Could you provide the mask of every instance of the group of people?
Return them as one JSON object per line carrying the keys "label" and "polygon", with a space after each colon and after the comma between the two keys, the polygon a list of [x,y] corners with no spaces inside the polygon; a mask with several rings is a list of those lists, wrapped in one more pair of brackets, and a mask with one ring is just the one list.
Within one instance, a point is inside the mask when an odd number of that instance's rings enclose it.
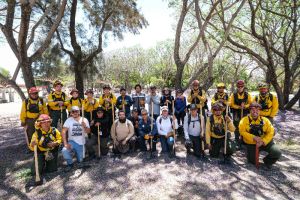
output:
{"label": "group of people", "polygon": [[[230,95],[225,92],[225,86],[222,82],[217,85],[217,92],[211,100],[211,108],[212,114],[208,116],[208,110],[206,93],[200,86],[199,81],[195,80],[192,84],[191,91],[186,99],[182,90],[176,90],[176,96],[171,96],[171,90],[164,88],[160,97],[155,86],[151,86],[149,94],[142,93],[142,88],[140,84],[135,85],[135,92],[130,96],[126,94],[126,88],[121,88],[119,97],[112,93],[109,85],[103,85],[103,93],[97,100],[94,96],[94,92],[90,89],[85,92],[86,98],[81,100],[77,89],[71,89],[70,98],[62,91],[63,84],[59,81],[54,81],[53,90],[48,97],[48,104],[39,96],[37,88],[33,87],[28,90],[29,97],[23,103],[21,113],[21,125],[25,127],[28,147],[32,150],[37,146],[37,158],[39,174],[57,170],[57,158],[60,147],[63,156],[67,163],[66,171],[73,169],[73,153],[75,153],[78,162],[82,163],[84,159],[90,159],[107,155],[109,151],[109,140],[113,145],[113,153],[117,155],[135,151],[150,151],[151,155],[157,151],[156,146],[159,141],[161,145],[161,153],[167,153],[170,157],[174,157],[176,152],[175,142],[177,134],[184,135],[187,152],[201,158],[206,158],[205,149],[208,149],[211,157],[218,157],[222,151],[224,157],[224,161],[229,162],[232,154],[243,145],[247,148],[247,158],[250,163],[256,163],[256,150],[269,152],[263,160],[268,169],[280,158],[281,152],[272,140],[275,133],[272,120],[278,111],[278,101],[276,96],[270,93],[268,85],[264,83],[258,85],[259,94],[253,98],[245,89],[245,84],[243,80],[236,81],[237,91]],[[234,143],[230,139],[230,132],[234,132]],[[118,116],[114,115],[118,109]],[[98,153],[95,148],[98,144]]]}

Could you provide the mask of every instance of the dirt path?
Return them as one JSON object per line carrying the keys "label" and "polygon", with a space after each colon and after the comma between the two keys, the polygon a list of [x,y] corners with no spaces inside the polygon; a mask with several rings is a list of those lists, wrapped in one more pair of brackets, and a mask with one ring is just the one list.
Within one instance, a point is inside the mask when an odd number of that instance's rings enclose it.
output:
{"label": "dirt path", "polygon": [[[3,114],[1,110],[0,137],[0,199],[208,199],[300,199],[300,148],[299,144],[300,138],[300,115],[298,111],[294,116],[294,112],[280,113],[276,120],[277,133],[276,140],[283,152],[283,156],[277,164],[269,172],[262,166],[260,170],[247,163],[243,152],[239,152],[234,155],[233,165],[229,166],[219,164],[218,159],[211,159],[207,162],[202,162],[191,155],[187,156],[182,139],[177,142],[178,151],[177,159],[170,159],[165,155],[160,155],[155,159],[147,160],[148,154],[139,152],[117,159],[110,155],[103,158],[99,161],[91,161],[89,169],[78,169],[69,173],[57,172],[46,177],[46,183],[42,186],[34,188],[30,191],[26,191],[25,184],[30,178],[30,168],[32,161],[32,155],[25,153],[25,145],[23,131],[19,124],[18,117],[12,109],[17,105],[8,105],[4,106],[10,110]],[[62,159],[59,166],[62,167]]]}

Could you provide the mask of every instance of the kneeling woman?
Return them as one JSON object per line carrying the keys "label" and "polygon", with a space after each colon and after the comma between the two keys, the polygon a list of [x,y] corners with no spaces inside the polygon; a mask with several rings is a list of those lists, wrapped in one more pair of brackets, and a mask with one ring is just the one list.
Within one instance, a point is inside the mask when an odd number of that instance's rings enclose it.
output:
{"label": "kneeling woman", "polygon": [[[34,150],[34,146],[37,145],[37,154],[38,168],[38,172],[40,176],[44,173],[57,171],[57,167],[58,149],[59,146],[62,142],[62,138],[60,132],[55,128],[50,126],[52,121],[51,119],[48,115],[44,114],[41,114],[38,118],[35,125],[36,129],[32,137],[30,145],[30,149],[33,151]],[[32,172],[35,173],[35,169],[33,164],[33,168]]]}

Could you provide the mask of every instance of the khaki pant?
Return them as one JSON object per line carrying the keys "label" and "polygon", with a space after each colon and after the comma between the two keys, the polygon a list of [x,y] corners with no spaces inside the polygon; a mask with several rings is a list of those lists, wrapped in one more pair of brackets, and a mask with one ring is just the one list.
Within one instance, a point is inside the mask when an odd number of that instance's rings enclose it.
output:
{"label": "khaki pant", "polygon": [[35,131],[35,124],[36,118],[26,118],[25,122],[27,126],[26,132],[29,143],[31,142],[31,140],[32,136]]}

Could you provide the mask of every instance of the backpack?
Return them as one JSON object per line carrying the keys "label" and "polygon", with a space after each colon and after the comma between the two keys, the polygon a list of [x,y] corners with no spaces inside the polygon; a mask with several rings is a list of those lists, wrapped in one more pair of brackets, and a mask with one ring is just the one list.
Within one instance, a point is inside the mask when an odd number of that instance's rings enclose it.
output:
{"label": "backpack", "polygon": [[55,92],[54,91],[52,92],[51,93],[53,101],[65,101],[65,98],[66,96],[64,92],[61,93],[61,98],[56,98]]}
{"label": "backpack", "polygon": [[26,113],[28,111],[32,113],[40,113],[39,106],[38,107],[39,103],[43,105],[44,101],[43,103],[43,98],[38,97],[37,102],[36,104],[31,104],[28,97],[27,99],[26,97],[25,102]]}
{"label": "backpack", "polygon": [[[171,117],[167,117],[170,119],[171,125],[173,123],[173,119]],[[162,121],[162,117],[160,117],[159,121],[160,125]]]}
{"label": "backpack", "polygon": [[[205,100],[203,108],[208,110],[208,101],[206,98],[206,102]],[[195,102],[193,102],[191,103],[199,104],[200,102],[201,101],[197,98]],[[202,88],[199,88],[198,91],[199,91],[199,95],[202,96]],[[194,94],[194,90],[192,88],[191,93],[192,96]]]}
{"label": "backpack", "polygon": [[256,136],[260,136],[259,137],[263,135],[264,134],[263,129],[263,127],[264,123],[262,118],[261,117],[260,124],[257,125],[253,124],[252,123],[253,119],[252,121],[248,115],[249,124],[250,128],[249,132],[254,135]]}
{"label": "backpack", "polygon": [[200,126],[201,128],[201,121],[199,115],[198,116],[198,120],[192,121],[191,120],[191,114],[188,114],[188,128],[191,122],[199,121]]}
{"label": "backpack", "polygon": [[[259,98],[260,95],[256,96],[255,97],[255,101],[260,104],[261,104],[262,108],[262,110],[269,109],[272,107],[268,107],[267,102],[267,98],[266,98],[263,100]],[[270,92],[269,94],[269,99],[272,103],[273,99],[273,96]]]}
{"label": "backpack", "polygon": [[246,103],[248,100],[248,92],[245,91],[244,94],[244,98],[242,99],[238,99],[238,94],[236,91],[234,94],[234,103],[237,105],[241,105],[244,101]]}
{"label": "backpack", "polygon": [[47,144],[52,141],[53,141],[52,139],[53,137],[56,138],[56,128],[54,127],[52,127],[52,132],[48,134],[45,135],[43,135],[41,129],[37,129],[38,139],[39,142],[43,136],[44,136],[44,138],[42,142],[42,145],[40,145],[44,148],[47,148]]}
{"label": "backpack", "polygon": [[[72,101],[74,100],[72,96],[70,99],[70,103],[72,106]],[[80,102],[82,102],[81,98],[78,98],[80,105],[82,105],[82,103]]]}
{"label": "backpack", "polygon": [[223,136],[225,135],[224,122],[223,124],[224,120],[223,118],[222,120],[222,124],[221,131],[217,126],[216,128],[214,118],[213,116],[215,115],[211,115],[210,118],[210,126],[211,124],[210,128],[211,132],[212,132],[217,135],[219,136]]}
{"label": "backpack", "polygon": [[[227,93],[225,93],[224,97],[225,98],[223,99],[227,101],[229,98]],[[214,98],[216,101],[220,98],[218,98],[218,93],[215,93]]]}

